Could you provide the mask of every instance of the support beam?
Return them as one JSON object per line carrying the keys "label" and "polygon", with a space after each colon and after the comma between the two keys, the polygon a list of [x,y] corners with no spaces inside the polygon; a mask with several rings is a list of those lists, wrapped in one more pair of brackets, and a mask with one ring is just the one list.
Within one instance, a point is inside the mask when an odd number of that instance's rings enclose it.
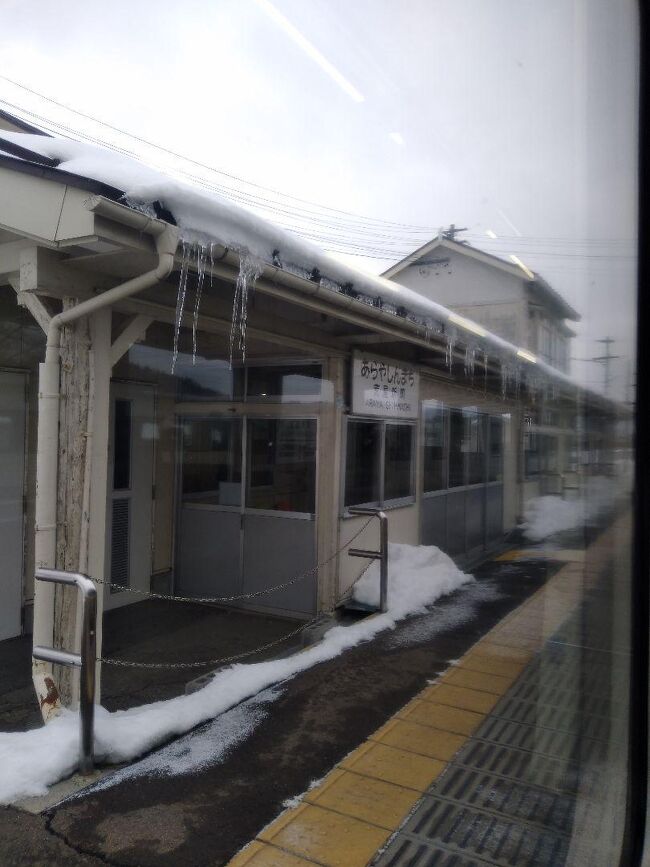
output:
{"label": "support beam", "polygon": [[365,345],[380,344],[390,342],[385,334],[367,333],[368,334],[350,335],[349,342],[352,345]]}
{"label": "support beam", "polygon": [[[332,337],[307,326],[300,326],[300,333],[308,332],[311,339],[302,339],[285,334],[273,332],[247,325],[247,335],[250,340],[258,340],[294,349],[311,354],[348,355],[340,338]],[[157,321],[174,324],[175,320],[175,309],[166,305],[135,299],[130,299],[116,305],[117,311],[148,315]],[[199,329],[208,333],[230,335],[231,321],[201,314],[198,321]],[[183,325],[188,328],[192,326],[193,313],[186,311],[183,318]]]}
{"label": "support beam", "polygon": [[61,261],[60,254],[52,250],[41,247],[32,246],[21,250],[19,254],[20,292],[31,292],[56,297],[73,296],[81,300],[95,294],[97,290],[108,289],[115,283],[115,278],[108,275],[101,275],[88,273],[68,267]]}
{"label": "support beam", "polygon": [[52,315],[41,298],[34,294],[20,291],[20,278],[19,274],[14,274],[9,276],[9,282],[16,293],[18,305],[26,308],[31,314],[46,335],[47,334]]}
{"label": "support beam", "polygon": [[133,316],[113,343],[111,347],[111,355],[110,362],[112,368],[131,347],[145,336],[147,328],[154,320],[153,318],[142,314],[138,314]]}
{"label": "support beam", "polygon": [[[84,482],[88,428],[88,414],[90,391],[89,363],[90,337],[87,318],[82,318],[61,329],[61,389],[59,439],[59,463],[57,508],[56,569],[76,573],[80,571]],[[56,585],[54,613],[54,646],[68,650],[76,650],[78,593],[75,587]],[[69,707],[74,704],[73,673],[69,666],[61,666],[56,679],[62,704]],[[76,299],[71,298],[64,300],[64,310],[76,307]]]}

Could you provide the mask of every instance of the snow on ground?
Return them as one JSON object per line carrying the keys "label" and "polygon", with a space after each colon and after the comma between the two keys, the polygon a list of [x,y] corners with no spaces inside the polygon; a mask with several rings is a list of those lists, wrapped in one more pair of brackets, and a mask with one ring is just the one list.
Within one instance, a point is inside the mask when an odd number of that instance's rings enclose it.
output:
{"label": "snow on ground", "polygon": [[526,503],[524,511],[524,523],[522,527],[525,535],[532,541],[540,541],[563,531],[573,530],[586,525],[614,506],[617,500],[629,494],[631,483],[627,474],[622,474],[615,477],[596,476],[587,478],[581,491],[576,499],[567,499],[554,495],[547,495],[533,498]]}
{"label": "snow on ground", "polygon": [[[141,777],[163,776],[167,777],[187,775],[223,761],[233,749],[248,737],[269,715],[268,705],[281,695],[283,690],[276,686],[265,690],[220,715],[215,719],[135,763],[122,768],[103,778],[83,791],[83,795],[112,787],[126,781]],[[78,798],[78,793],[66,800]]]}
{"label": "snow on ground", "polygon": [[[98,762],[115,763],[128,761],[206,721],[214,718],[273,685],[280,683],[317,664],[334,658],[346,650],[372,638],[382,631],[394,628],[398,621],[412,614],[422,612],[437,599],[474,579],[456,568],[450,559],[433,547],[390,545],[389,550],[389,583],[394,582],[387,612],[346,627],[333,627],[318,644],[287,658],[252,664],[236,664],[218,672],[206,686],[192,694],[112,713],[98,706],[95,723],[95,751]],[[0,803],[8,803],[24,797],[44,794],[49,786],[73,772],[77,766],[79,729],[77,713],[67,711],[44,727],[26,732],[0,733]],[[378,571],[371,568],[363,579],[360,595],[370,601],[377,596]]]}

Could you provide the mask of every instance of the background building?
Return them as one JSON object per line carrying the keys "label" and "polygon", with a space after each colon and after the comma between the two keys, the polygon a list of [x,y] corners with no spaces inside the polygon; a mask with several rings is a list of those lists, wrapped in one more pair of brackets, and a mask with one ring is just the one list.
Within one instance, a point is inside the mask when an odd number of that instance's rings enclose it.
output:
{"label": "background building", "polygon": [[388,269],[383,276],[420,293],[479,323],[510,342],[530,350],[550,365],[564,372],[569,372],[571,352],[570,343],[575,334],[565,320],[577,322],[581,316],[540,275],[525,271],[518,265],[441,235]]}

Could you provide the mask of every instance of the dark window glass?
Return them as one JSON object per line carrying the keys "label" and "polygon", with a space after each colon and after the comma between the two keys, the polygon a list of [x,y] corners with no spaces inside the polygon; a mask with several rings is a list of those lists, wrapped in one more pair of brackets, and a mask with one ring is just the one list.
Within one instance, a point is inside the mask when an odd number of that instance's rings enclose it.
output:
{"label": "dark window glass", "polygon": [[285,400],[305,400],[310,399],[319,400],[321,392],[322,370],[319,364],[293,365],[249,367],[247,371],[247,398],[262,398],[273,397]]}
{"label": "dark window glass", "polygon": [[414,492],[412,466],[413,434],[414,428],[410,425],[388,424],[385,427],[385,454],[384,501],[413,496]]}
{"label": "dark window glass", "polygon": [[372,422],[349,420],[347,431],[347,446],[346,469],[345,506],[379,502],[380,492],[379,460],[381,443],[381,424],[377,422]]}
{"label": "dark window glass", "polygon": [[530,478],[539,474],[540,470],[539,435],[529,430],[524,430],[524,474],[525,478]]}
{"label": "dark window glass", "polygon": [[503,475],[503,421],[501,417],[489,417],[489,460],[488,481],[502,481]]}
{"label": "dark window glass", "polygon": [[215,505],[239,506],[241,501],[241,421],[236,419],[188,419],[183,422],[183,459],[182,480],[184,501],[207,503]]}
{"label": "dark window glass", "polygon": [[240,367],[235,367],[231,369],[228,361],[219,359],[208,359],[197,356],[194,364],[191,357],[181,354],[178,359],[175,370],[175,374],[179,382],[179,396],[181,400],[196,401],[238,400],[242,398],[243,392],[244,370]]}
{"label": "dark window glass", "polygon": [[114,454],[113,477],[113,487],[116,491],[130,488],[131,431],[131,401],[124,399],[116,399],[114,407]]}
{"label": "dark window glass", "polygon": [[463,486],[465,483],[465,463],[466,439],[465,419],[462,410],[458,409],[451,409],[449,416],[449,488]]}
{"label": "dark window glass", "polygon": [[316,421],[312,419],[256,419],[248,421],[248,474],[246,506],[250,508],[307,513],[315,513],[316,447]]}
{"label": "dark window glass", "polygon": [[425,492],[440,490],[446,488],[446,461],[445,438],[445,422],[446,410],[441,406],[424,406],[424,443],[423,466],[423,486]]}
{"label": "dark window glass", "polygon": [[486,417],[482,414],[472,412],[466,415],[466,438],[468,457],[468,484],[478,484],[485,481],[486,471],[486,445],[485,441],[486,427]]}

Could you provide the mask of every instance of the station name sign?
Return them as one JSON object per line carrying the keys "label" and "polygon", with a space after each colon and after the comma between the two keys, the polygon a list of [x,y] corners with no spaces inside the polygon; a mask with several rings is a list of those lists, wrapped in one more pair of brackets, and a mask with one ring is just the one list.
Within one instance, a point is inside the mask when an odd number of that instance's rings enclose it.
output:
{"label": "station name sign", "polygon": [[401,362],[392,361],[372,355],[354,353],[352,361],[352,410],[354,414],[394,418],[404,418],[413,419],[418,417],[419,383],[419,374],[414,368]]}

